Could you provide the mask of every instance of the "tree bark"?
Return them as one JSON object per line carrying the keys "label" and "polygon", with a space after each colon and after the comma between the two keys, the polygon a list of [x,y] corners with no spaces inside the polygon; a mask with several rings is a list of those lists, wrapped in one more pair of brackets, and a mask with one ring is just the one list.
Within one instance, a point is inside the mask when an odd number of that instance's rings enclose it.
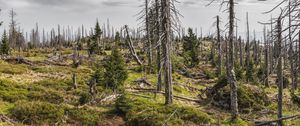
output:
{"label": "tree bark", "polygon": [[[281,17],[279,17],[277,21],[277,47],[278,47],[276,52],[278,60],[277,70],[278,86],[278,111],[277,115],[278,119],[282,118],[282,105],[283,89],[283,79],[282,62],[282,54],[281,56],[282,52],[281,53],[282,49],[282,44],[281,27]],[[279,126],[282,126],[283,124],[282,120],[279,120],[278,123]]]}
{"label": "tree bark", "polygon": [[233,118],[237,118],[238,116],[238,111],[237,86],[234,70],[234,43],[233,41],[234,37],[233,33],[234,35],[234,0],[230,0],[229,3],[229,58],[227,66],[227,68],[229,75],[227,75],[228,77],[229,82],[231,91],[230,95],[231,99],[231,113]]}
{"label": "tree bark", "polygon": [[240,36],[238,42],[239,40],[239,49],[240,53],[239,54],[240,62],[240,66],[243,66],[243,44],[241,38]]}
{"label": "tree bark", "polygon": [[143,65],[142,61],[141,61],[136,53],[136,52],[133,46],[131,38],[129,34],[128,27],[129,26],[125,25],[125,28],[127,36],[127,43],[129,47],[129,49],[131,53],[131,54],[139,65],[142,66]]}
{"label": "tree bark", "polygon": [[269,61],[269,47],[268,40],[266,38],[266,28],[264,25],[264,38],[265,52],[265,78],[264,82],[266,83],[264,83],[266,87],[267,87],[271,86],[269,84],[269,78],[268,80],[269,72],[269,65],[268,67]]}
{"label": "tree bark", "polygon": [[[248,15],[248,11],[246,15],[248,16],[246,16],[247,22],[247,35],[246,50],[246,62],[245,60],[246,64],[246,72],[250,71],[249,70],[250,64],[250,44],[249,40],[250,42],[249,28]],[[247,82],[249,82],[249,80],[247,77]]]}
{"label": "tree bark", "polygon": [[161,46],[160,37],[160,12],[159,14],[160,9],[159,4],[159,0],[155,0],[155,4],[156,18],[156,35],[157,49],[156,47],[157,53],[157,70],[158,74],[157,79],[157,90],[160,91],[162,90],[162,79],[161,72],[162,74],[161,58],[161,48],[160,44]]}
{"label": "tree bark", "polygon": [[148,0],[145,0],[145,11],[146,23],[145,21],[146,25],[146,34],[147,42],[148,48],[147,46],[148,50],[147,48],[148,62],[148,69],[151,74],[152,70],[152,44],[150,38],[150,28],[149,24],[150,26],[149,17],[149,13]]}
{"label": "tree bark", "polygon": [[219,16],[217,16],[217,36],[218,50],[218,64],[217,73],[220,78],[222,71],[222,54],[221,49],[222,51],[221,47],[220,32],[220,25],[219,27],[220,23]]}
{"label": "tree bark", "polygon": [[172,73],[170,52],[171,40],[171,17],[170,13],[171,9],[171,4],[170,0],[162,0],[161,4],[162,10],[162,32],[164,36],[164,39],[162,44],[163,48],[164,64],[164,73],[165,91],[165,103],[166,105],[174,103],[173,102],[173,96],[172,77]]}

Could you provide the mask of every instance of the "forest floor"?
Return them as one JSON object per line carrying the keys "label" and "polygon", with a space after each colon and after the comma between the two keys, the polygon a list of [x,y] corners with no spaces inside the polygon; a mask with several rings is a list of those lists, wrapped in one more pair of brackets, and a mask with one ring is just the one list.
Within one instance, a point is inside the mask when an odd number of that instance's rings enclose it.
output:
{"label": "forest floor", "polygon": [[[155,94],[153,91],[156,87],[157,74],[145,74],[137,64],[132,60],[127,61],[127,67],[129,76],[125,83],[123,95],[107,90],[98,85],[98,93],[96,98],[96,102],[82,105],[79,104],[80,99],[84,100],[85,94],[88,94],[88,87],[87,83],[93,71],[93,67],[87,60],[76,70],[71,67],[72,60],[71,59],[72,50],[63,48],[62,53],[63,60],[58,64],[21,64],[0,60],[0,125],[97,125],[104,126],[127,125],[189,125],[193,126],[202,125],[254,125],[255,121],[264,121],[276,119],[277,101],[276,103],[277,89],[275,83],[275,75],[271,77],[270,88],[264,88],[261,84],[254,82],[247,83],[242,80],[238,82],[240,87],[247,87],[246,92],[248,94],[241,98],[243,103],[246,107],[242,108],[240,114],[240,118],[236,120],[231,120],[230,113],[228,109],[226,98],[226,91],[220,94],[226,101],[217,105],[216,101],[206,99],[205,92],[207,87],[211,87],[217,83],[219,79],[214,75],[215,67],[203,59],[198,66],[193,68],[181,67],[182,58],[178,57],[174,57],[173,62],[175,66],[173,76],[174,105],[165,108],[163,92]],[[54,56],[51,49],[37,49],[20,54],[27,60],[35,62],[43,62]],[[300,114],[300,110],[299,105],[293,103],[288,89],[284,89],[284,98],[283,112],[284,116],[288,116]],[[255,103],[263,103],[247,89],[260,90],[265,94],[269,103],[256,107]],[[75,70],[78,74],[78,89],[72,89],[72,74]],[[283,121],[287,125],[300,125],[300,119],[292,119],[294,120]],[[136,82],[141,79],[147,80],[148,84]],[[80,51],[80,55],[87,57],[86,51]],[[99,60],[104,56],[98,56]],[[18,55],[14,52],[13,56]],[[123,51],[124,54],[129,52]],[[184,68],[184,73],[181,68]]]}

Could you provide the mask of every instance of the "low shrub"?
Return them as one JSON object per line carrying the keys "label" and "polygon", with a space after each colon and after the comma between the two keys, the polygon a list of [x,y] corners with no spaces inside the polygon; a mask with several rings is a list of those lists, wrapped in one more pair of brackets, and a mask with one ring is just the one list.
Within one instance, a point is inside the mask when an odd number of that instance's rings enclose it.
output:
{"label": "low shrub", "polygon": [[215,75],[212,71],[206,70],[205,69],[204,74],[206,79],[214,79]]}
{"label": "low shrub", "polygon": [[[147,99],[141,98],[134,98],[130,97],[127,95],[123,95],[118,98],[116,104],[116,112],[121,115],[125,117],[126,123],[126,125],[133,126],[139,125],[148,126],[160,126],[164,124],[165,123],[168,125],[184,125],[184,122],[188,121],[192,122],[196,124],[209,124],[213,122],[214,122],[214,120],[210,118],[211,117],[207,114],[196,109],[195,109],[188,107],[180,107],[176,105],[165,106],[165,105],[151,101]],[[170,116],[173,112],[174,113],[172,117],[171,117],[169,121],[165,122]]]}
{"label": "low shrub", "polygon": [[22,64],[10,64],[6,62],[2,61],[0,61],[0,67],[1,65],[0,69],[0,73],[13,74],[22,74],[28,71],[28,69],[26,65]]}
{"label": "low shrub", "polygon": [[[240,84],[238,87],[238,105],[240,111],[245,113],[249,112],[250,109],[256,111],[258,111],[264,108],[264,106],[266,106],[270,104],[270,102],[265,92],[264,92],[259,88],[257,86],[249,85],[244,85]],[[214,100],[213,105],[214,105],[221,108],[226,110],[230,110],[230,88],[228,84],[226,87],[219,90],[216,94],[213,99]]]}
{"label": "low shrub", "polygon": [[28,99],[38,101],[42,101],[49,102],[55,104],[59,104],[63,102],[64,100],[63,96],[58,92],[52,91],[42,92],[38,92],[34,91],[28,94]]}
{"label": "low shrub", "polygon": [[0,81],[0,98],[5,101],[11,102],[15,102],[19,100],[23,100],[27,99],[27,97],[28,91],[27,91],[25,86],[23,85],[18,85],[14,82],[2,79]]}
{"label": "low shrub", "polygon": [[80,96],[79,101],[79,105],[83,105],[91,101],[92,98],[90,94],[86,93],[81,93]]}
{"label": "low shrub", "polygon": [[57,105],[45,102],[33,101],[35,102],[18,101],[20,102],[17,102],[15,107],[12,110],[12,116],[18,120],[27,124],[33,125],[34,124],[40,125],[44,124],[53,125],[58,122],[63,118],[64,114],[64,109],[61,107]]}
{"label": "low shrub", "polygon": [[69,119],[74,120],[80,122],[80,125],[93,126],[97,125],[97,121],[98,123],[100,119],[101,120],[102,117],[99,112],[98,112],[94,110],[92,110],[86,107],[82,107],[84,108],[78,108],[66,109],[66,113],[68,114]]}

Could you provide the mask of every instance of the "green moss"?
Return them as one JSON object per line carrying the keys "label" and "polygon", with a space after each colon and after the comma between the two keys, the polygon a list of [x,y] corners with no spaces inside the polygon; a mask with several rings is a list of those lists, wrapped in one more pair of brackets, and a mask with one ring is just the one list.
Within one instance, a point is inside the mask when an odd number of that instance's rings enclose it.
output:
{"label": "green moss", "polygon": [[29,70],[26,65],[22,64],[15,64],[17,65],[6,63],[8,62],[0,61],[0,67],[1,65],[0,69],[0,73],[13,74],[21,74],[25,73]]}
{"label": "green moss", "polygon": [[236,119],[229,118],[227,119],[226,119],[223,125],[238,126],[250,126],[250,124],[240,118],[234,118]]}
{"label": "green moss", "polygon": [[[169,125],[184,125],[184,122],[188,121],[192,122],[196,124],[209,124],[213,122],[214,122],[214,120],[210,118],[210,116],[205,113],[200,111],[201,110],[194,109],[190,107],[180,107],[176,105],[166,106],[148,99],[142,98],[137,98],[129,97],[128,95],[124,95],[119,98],[118,99],[116,103],[116,112],[121,115],[125,116],[127,126],[128,125],[132,125],[157,126],[166,123]],[[169,121],[165,122],[170,116],[173,112],[174,113],[172,117],[171,117]]]}
{"label": "green moss", "polygon": [[204,70],[204,74],[206,79],[214,79],[215,75],[212,71],[206,70]]}
{"label": "green moss", "polygon": [[44,87],[53,89],[58,90],[66,90],[70,87],[71,83],[70,85],[71,81],[69,80],[58,80],[48,79],[44,79],[46,80],[42,80],[34,83],[35,85],[39,85]]}
{"label": "green moss", "polygon": [[10,112],[9,110],[15,106],[11,103],[5,102],[0,100],[0,113],[7,114],[11,113]]}
{"label": "green moss", "polygon": [[14,117],[18,120],[27,124],[40,124],[40,125],[45,123],[46,124],[52,124],[52,125],[60,121],[64,115],[64,109],[61,107],[60,106],[49,103],[43,102],[32,102],[20,101],[18,102],[17,102],[15,107],[11,110],[13,114],[11,115]]}
{"label": "green moss", "polygon": [[93,126],[97,125],[97,122],[101,120],[102,117],[100,112],[98,112],[94,110],[92,110],[86,107],[82,107],[84,108],[77,108],[67,109],[66,112],[68,115],[70,120],[75,120],[81,123],[80,124],[80,125],[89,126]]}
{"label": "green moss", "polygon": [[[262,109],[269,105],[270,103],[266,94],[262,90],[255,86],[248,85],[244,85],[240,84],[238,88],[238,106],[240,111],[243,112],[247,113],[248,112],[251,110],[257,111]],[[226,86],[226,87],[217,92],[216,96],[212,99],[216,102],[213,102],[214,105],[221,108],[228,110],[231,108],[229,108],[230,104],[230,90],[229,86]]]}
{"label": "green moss", "polygon": [[19,100],[23,100],[27,99],[28,90],[27,92],[26,87],[25,85],[19,85],[14,82],[7,80],[5,80],[1,79],[0,82],[0,98],[5,101],[12,102],[18,101]]}
{"label": "green moss", "polygon": [[33,101],[42,101],[51,103],[56,104],[58,104],[63,103],[64,99],[60,92],[53,91],[49,90],[45,91],[47,92],[43,92],[31,91],[28,95],[28,99],[32,100]]}

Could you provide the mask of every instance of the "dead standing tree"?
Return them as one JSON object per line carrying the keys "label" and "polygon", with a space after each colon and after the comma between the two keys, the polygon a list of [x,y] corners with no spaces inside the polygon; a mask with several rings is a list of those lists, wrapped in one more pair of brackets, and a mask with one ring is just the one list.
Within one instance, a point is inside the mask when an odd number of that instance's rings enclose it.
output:
{"label": "dead standing tree", "polygon": [[[222,1],[221,6],[226,3],[228,5],[229,21],[229,25],[228,40],[228,44],[226,44],[226,53],[228,58],[227,59],[227,63],[226,63],[228,83],[230,86],[230,94],[231,104],[230,102],[232,118],[237,118],[239,114],[238,113],[237,88],[238,90],[234,69],[234,22],[235,18],[234,7],[234,0],[230,0],[228,1]],[[212,0],[208,5],[209,5],[216,0]],[[222,85],[225,86],[227,85]]]}
{"label": "dead standing tree", "polygon": [[218,67],[217,72],[218,76],[221,76],[222,70],[222,51],[221,47],[222,49],[220,34],[220,20],[218,15],[217,18],[217,36],[218,50],[218,62],[217,60],[218,64]]}
{"label": "dead standing tree", "polygon": [[229,58],[227,66],[227,70],[229,74],[230,75],[227,75],[229,85],[230,83],[231,94],[230,92],[231,102],[231,113],[233,118],[239,117],[238,116],[238,111],[237,94],[237,86],[236,79],[234,71],[234,35],[234,20],[235,16],[234,11],[234,0],[229,0]]}
{"label": "dead standing tree", "polygon": [[161,3],[161,18],[160,20],[162,28],[161,30],[162,42],[163,57],[164,65],[163,63],[164,73],[165,95],[165,103],[166,105],[174,103],[173,102],[173,95],[172,76],[172,69],[171,56],[172,36],[173,30],[177,30],[178,28],[179,17],[178,16],[178,11],[175,6],[174,2],[176,1],[174,0],[162,0]]}

